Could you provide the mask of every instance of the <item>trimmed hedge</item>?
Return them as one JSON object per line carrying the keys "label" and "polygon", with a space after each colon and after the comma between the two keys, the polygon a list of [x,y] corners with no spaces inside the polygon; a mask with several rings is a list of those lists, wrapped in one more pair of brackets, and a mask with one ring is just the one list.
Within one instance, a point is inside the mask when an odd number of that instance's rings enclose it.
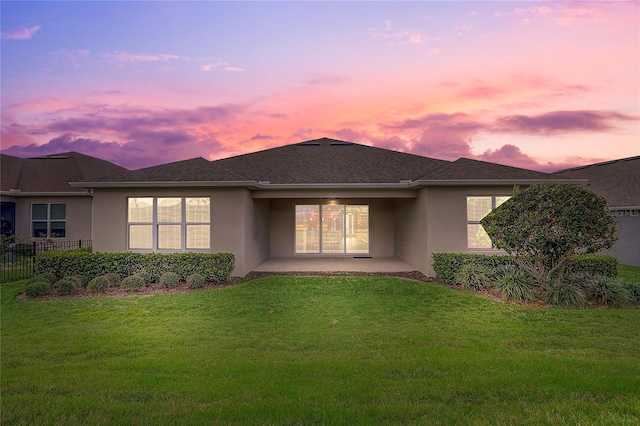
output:
{"label": "trimmed hedge", "polygon": [[[507,265],[516,265],[511,256],[501,255],[467,254],[466,253],[433,253],[433,266],[437,278],[442,282],[446,284],[456,284],[455,275],[463,265],[470,263],[481,265],[496,270]],[[618,262],[616,258],[606,255],[585,254],[573,256],[567,267],[567,273],[584,273],[590,275],[600,275],[606,277],[615,278],[617,275]]]}
{"label": "trimmed hedge", "polygon": [[174,272],[183,280],[195,273],[200,273],[209,281],[220,283],[228,279],[235,266],[235,259],[232,253],[184,253],[166,254],[152,253],[148,254],[125,252],[127,253],[93,253],[86,251],[71,250],[67,251],[51,251],[38,254],[36,258],[36,274],[50,273],[58,279],[71,275],[82,275],[90,280],[98,276],[114,273],[124,277],[140,274],[149,282],[157,282],[162,274],[166,272]]}

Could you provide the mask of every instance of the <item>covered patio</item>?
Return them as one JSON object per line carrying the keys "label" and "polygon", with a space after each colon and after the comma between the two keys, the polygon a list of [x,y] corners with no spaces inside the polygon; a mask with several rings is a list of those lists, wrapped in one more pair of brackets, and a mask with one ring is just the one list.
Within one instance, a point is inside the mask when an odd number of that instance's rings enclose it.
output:
{"label": "covered patio", "polygon": [[254,268],[253,271],[258,272],[355,272],[372,273],[383,272],[387,273],[398,272],[411,272],[416,270],[408,264],[395,258],[389,257],[348,257],[275,257],[267,260]]}

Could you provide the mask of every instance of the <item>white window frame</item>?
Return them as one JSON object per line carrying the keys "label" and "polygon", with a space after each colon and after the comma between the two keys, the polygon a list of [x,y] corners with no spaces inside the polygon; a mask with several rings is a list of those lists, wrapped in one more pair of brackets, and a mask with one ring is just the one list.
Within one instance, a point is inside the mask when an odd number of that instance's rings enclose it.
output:
{"label": "white window frame", "polygon": [[[127,249],[132,251],[175,252],[208,252],[211,248],[211,201],[210,197],[204,196],[176,196],[166,195],[164,196],[148,196],[128,197],[126,205],[127,213],[127,225],[126,229],[127,237]],[[142,199],[147,198],[152,199],[152,218],[150,222],[134,222],[129,220],[129,200],[134,199]],[[181,209],[181,218],[179,222],[158,221],[158,199],[164,199],[166,198],[180,199]],[[187,221],[187,200],[192,198],[203,198],[209,200],[209,217],[207,222],[201,222]],[[187,247],[187,227],[195,225],[205,225],[209,227],[209,247],[195,248]],[[159,231],[161,226],[166,226],[169,225],[180,226],[180,248],[159,248]],[[141,248],[131,247],[131,232],[130,230],[132,226],[149,226],[151,229],[151,237],[152,239],[150,248]]]}
{"label": "white window frame", "polygon": [[[467,195],[466,200],[466,236],[466,242],[467,250],[472,251],[496,251],[500,250],[494,246],[492,242],[490,247],[470,247],[469,242],[469,225],[476,225],[483,229],[483,228],[480,222],[482,218],[478,220],[471,220],[469,217],[469,198],[491,198],[491,208],[489,213],[499,206],[497,199],[500,198],[511,198],[511,195],[497,195],[493,194],[491,195]],[[505,199],[503,203],[506,201]]]}
{"label": "white window frame", "polygon": [[[31,203],[30,213],[31,219],[30,226],[30,230],[31,238],[47,238],[53,236],[52,231],[52,222],[57,223],[64,223],[65,232],[63,236],[55,235],[55,237],[62,238],[66,238],[68,230],[67,229],[67,214],[66,203]],[[65,212],[64,219],[51,219],[51,210],[53,205],[61,205],[65,207]],[[47,215],[46,219],[34,219],[33,214],[34,206],[41,205],[46,206]],[[34,222],[46,222],[47,231],[45,236],[38,235],[34,235]]]}

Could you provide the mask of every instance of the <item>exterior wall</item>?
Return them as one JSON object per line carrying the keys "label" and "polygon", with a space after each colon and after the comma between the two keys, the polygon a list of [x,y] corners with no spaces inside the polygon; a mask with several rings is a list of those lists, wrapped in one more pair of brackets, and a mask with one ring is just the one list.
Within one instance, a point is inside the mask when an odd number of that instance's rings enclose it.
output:
{"label": "exterior wall", "polygon": [[433,253],[447,252],[452,253],[469,253],[502,254],[502,251],[494,250],[467,249],[467,216],[466,197],[473,195],[502,195],[507,196],[512,195],[513,189],[510,185],[501,187],[431,187],[426,189],[428,202],[426,204],[427,227],[426,234],[427,238],[426,265],[425,271],[420,270],[428,276],[436,276],[431,263]]}
{"label": "exterior wall", "polygon": [[3,201],[14,201],[16,204],[15,233],[21,240],[26,241],[31,239],[31,204],[66,204],[66,236],[59,239],[71,241],[92,239],[92,197],[88,196],[78,196],[58,197],[54,196],[36,197],[19,197],[12,199],[8,199],[3,196]]}
{"label": "exterior wall", "polygon": [[427,214],[427,189],[423,189],[418,192],[418,197],[414,199],[394,200],[395,212],[395,257],[407,263],[426,275],[428,275],[430,260],[427,256],[427,222],[429,218]]}
{"label": "exterior wall", "polygon": [[259,262],[267,246],[264,233],[252,234],[254,220],[257,225],[265,221],[265,206],[261,205],[256,208],[252,208],[253,203],[248,190],[239,188],[205,188],[133,189],[129,188],[117,189],[94,189],[94,207],[93,211],[94,229],[94,250],[102,252],[127,252],[127,198],[149,196],[205,196],[211,198],[211,253],[228,252],[234,254],[237,264],[232,275],[243,276],[251,270],[255,262]]}
{"label": "exterior wall", "polygon": [[635,209],[631,210],[613,210],[611,213],[618,222],[616,236],[619,238],[612,249],[603,253],[616,257],[621,264],[640,267],[640,210]]}
{"label": "exterior wall", "polygon": [[[300,204],[328,204],[327,199],[308,199],[272,199],[271,202],[269,227],[270,231],[270,257],[318,256],[322,255],[295,254],[295,205]],[[352,204],[369,205],[370,251],[369,255],[373,257],[394,257],[394,216],[393,199],[364,199],[360,198],[348,199],[340,198],[339,204]]]}

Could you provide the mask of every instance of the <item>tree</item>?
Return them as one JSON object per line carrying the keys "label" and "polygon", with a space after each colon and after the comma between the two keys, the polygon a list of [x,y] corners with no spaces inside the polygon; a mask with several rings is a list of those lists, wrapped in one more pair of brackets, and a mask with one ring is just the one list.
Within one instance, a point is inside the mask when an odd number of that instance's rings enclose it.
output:
{"label": "tree", "polygon": [[568,261],[573,254],[593,253],[611,248],[617,239],[614,235],[616,228],[616,221],[608,214],[604,198],[580,186],[551,183],[532,185],[523,190],[514,187],[514,196],[483,218],[481,224],[492,240],[495,246],[506,251],[519,266],[531,274],[543,289],[552,278],[562,281]]}

